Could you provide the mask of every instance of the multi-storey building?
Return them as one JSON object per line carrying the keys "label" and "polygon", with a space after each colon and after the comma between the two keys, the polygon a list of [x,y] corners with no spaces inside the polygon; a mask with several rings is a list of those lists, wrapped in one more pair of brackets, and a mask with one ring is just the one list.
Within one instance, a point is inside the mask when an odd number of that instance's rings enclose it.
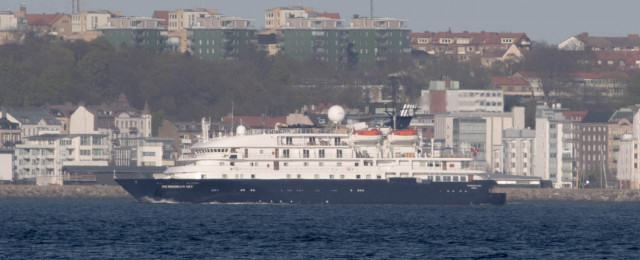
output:
{"label": "multi-storey building", "polygon": [[0,11],[0,46],[8,43],[14,43],[23,42],[27,28],[26,7],[22,4],[19,12],[5,11]]}
{"label": "multi-storey building", "polygon": [[456,33],[450,32],[425,32],[423,33],[410,33],[412,50],[422,51],[434,56],[443,57],[463,62],[474,61],[482,61],[482,65],[491,66],[492,62],[496,60],[509,60],[507,59],[519,60],[523,57],[522,52],[531,49],[531,42],[525,33],[506,33],[484,32],[477,33],[469,32]]}
{"label": "multi-storey building", "polygon": [[28,29],[41,35],[49,35],[64,39],[72,33],[71,15],[65,14],[55,13],[57,14],[27,14]]}
{"label": "multi-storey building", "polygon": [[529,176],[533,175],[533,165],[535,138],[535,130],[529,129],[504,129],[502,146],[498,147],[493,151],[498,152],[494,157],[494,172],[508,174],[508,175]]}
{"label": "multi-storey building", "polygon": [[[168,30],[167,49],[174,52],[184,53],[189,51],[188,44],[188,35],[187,30],[197,25],[197,19],[202,18],[210,17],[219,13],[216,9],[197,8],[193,9],[181,9],[167,12],[167,28]],[[159,11],[155,12],[160,16],[164,14]]]}
{"label": "multi-storey building", "polygon": [[587,72],[581,71],[572,73],[574,88],[572,88],[570,95],[574,95],[576,91],[596,97],[618,97],[622,96],[627,85],[627,81],[630,77],[626,72]]}
{"label": "multi-storey building", "polygon": [[390,57],[394,56],[399,57],[408,57],[411,52],[409,33],[407,26],[407,20],[391,18],[380,18],[360,17],[356,15],[350,21],[349,32],[348,61],[357,63],[357,66],[364,69],[370,69],[375,67],[378,62],[384,62]]}
{"label": "multi-storey building", "polygon": [[617,178],[619,183],[619,187],[625,189],[640,189],[640,175],[638,155],[639,153],[638,145],[639,141],[631,134],[626,134],[621,136],[621,138],[619,146],[620,148],[616,164],[617,164]]}
{"label": "multi-storey building", "polygon": [[108,23],[108,18],[120,16],[120,11],[99,10],[101,11],[86,11],[72,14],[71,27],[72,35],[69,36],[69,39],[76,40],[82,40],[89,41],[93,40],[97,38],[101,35],[101,29],[107,27]]}
{"label": "multi-storey building", "polygon": [[523,98],[538,98],[544,95],[542,91],[539,87],[535,87],[530,84],[524,77],[511,77],[513,76],[503,77],[496,76],[491,78],[491,86],[492,86],[503,91],[505,98],[514,98],[518,99]]}
{"label": "multi-storey building", "polygon": [[237,59],[250,48],[255,48],[256,41],[256,31],[253,27],[252,20],[234,17],[226,17],[216,15],[212,16],[197,18],[195,24],[188,30],[188,48],[192,55],[204,59]]}
{"label": "multi-storey building", "polygon": [[274,32],[286,26],[288,18],[308,18],[313,11],[313,7],[292,6],[294,7],[280,7],[269,9],[265,11],[265,30]]}
{"label": "multi-storey building", "polygon": [[454,148],[454,151],[461,153],[469,153],[475,156],[476,160],[474,167],[489,171],[493,171],[494,161],[494,149],[502,145],[503,133],[504,129],[524,129],[524,107],[514,107],[512,112],[502,113],[495,113],[463,112],[435,114],[434,133],[434,138],[446,147]]}
{"label": "multi-storey building", "polygon": [[558,48],[563,50],[582,51],[640,51],[640,38],[638,34],[630,34],[626,37],[601,37],[591,36],[586,32],[570,37],[566,40],[558,44]]}
{"label": "multi-storey building", "polygon": [[3,112],[3,117],[5,117],[10,121],[14,123],[18,123],[21,130],[21,137],[24,139],[31,136],[46,134],[60,134],[62,131],[62,124],[44,109],[36,108],[22,108],[18,109],[6,109]]}
{"label": "multi-storey building", "polygon": [[626,134],[632,134],[633,130],[633,111],[629,108],[623,108],[614,112],[612,116],[608,119],[608,146],[607,154],[609,155],[606,163],[608,171],[614,176],[617,176],[617,165],[618,155],[620,151],[620,144],[622,136]]}
{"label": "multi-storey building", "polygon": [[63,180],[61,168],[66,165],[87,166],[105,166],[109,164],[110,154],[109,144],[107,136],[98,134],[74,135],[44,134],[44,135],[32,136],[28,138],[21,144],[16,145],[15,152],[15,175],[17,181],[30,182],[35,182],[40,185],[56,184],[61,185]]}
{"label": "multi-storey building", "polygon": [[13,149],[15,145],[21,142],[21,130],[18,123],[12,122],[6,118],[4,112],[0,118],[0,150],[9,149]]}
{"label": "multi-storey building", "polygon": [[174,140],[170,138],[152,138],[148,137],[144,138],[140,137],[134,137],[130,138],[119,138],[117,147],[114,145],[113,151],[114,157],[114,166],[155,166],[172,165],[176,158],[172,158],[174,148],[172,144]]}
{"label": "multi-storey building", "polygon": [[298,60],[315,59],[338,65],[342,65],[346,64],[346,57],[348,41],[348,31],[343,29],[342,20],[323,17],[314,17],[310,18],[287,18],[286,26],[281,29],[283,37],[282,51],[287,55]]}
{"label": "multi-storey building", "polygon": [[161,52],[165,43],[165,39],[167,38],[167,33],[164,28],[160,26],[161,19],[157,19],[145,17],[109,17],[107,20],[107,25],[101,29],[102,35],[107,41],[116,48],[125,45],[141,47],[153,52]]}
{"label": "multi-storey building", "polygon": [[574,186],[575,177],[574,170],[575,151],[573,147],[577,147],[574,143],[576,139],[574,137],[576,129],[575,122],[570,120],[566,120],[562,113],[562,109],[559,104],[555,104],[550,108],[543,106],[539,106],[536,111],[536,128],[535,132],[534,165],[533,171],[535,176],[542,178],[544,180],[550,180],[555,188],[570,188]]}
{"label": "multi-storey building", "polygon": [[604,187],[604,174],[611,173],[611,169],[609,169],[607,163],[610,159],[609,148],[609,121],[614,111],[590,111],[577,126],[576,143],[577,167],[582,176],[599,187]]}
{"label": "multi-storey building", "polygon": [[431,81],[428,90],[422,90],[420,101],[420,113],[434,113],[457,112],[481,112],[500,113],[504,111],[504,98],[502,90],[466,90],[460,89],[459,82],[447,79],[443,81]]}

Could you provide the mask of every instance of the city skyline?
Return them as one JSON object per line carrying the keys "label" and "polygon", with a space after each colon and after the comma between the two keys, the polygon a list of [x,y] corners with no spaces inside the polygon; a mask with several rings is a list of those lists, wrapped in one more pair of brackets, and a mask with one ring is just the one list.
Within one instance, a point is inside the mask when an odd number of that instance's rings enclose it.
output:
{"label": "city skyline", "polygon": [[[493,0],[485,1],[463,0],[443,0],[429,1],[405,0],[401,1],[375,0],[373,13],[375,17],[390,17],[408,20],[408,28],[415,32],[431,31],[476,32],[486,31],[495,32],[524,32],[533,40],[556,44],[572,36],[585,32],[595,36],[617,36],[621,37],[640,32],[634,20],[634,10],[640,8],[640,2],[628,0],[600,1],[592,0],[570,0],[558,2],[550,0],[528,1]],[[276,0],[254,1],[249,0],[229,1],[199,1],[189,0],[179,1],[162,0],[154,1],[144,0],[138,1],[112,0],[108,2],[93,0],[85,0],[85,10],[94,10],[105,9],[121,11],[123,16],[151,16],[154,10],[171,10],[201,7],[216,9],[223,15],[254,19],[256,29],[264,28],[264,11],[271,8],[300,5],[311,7],[318,12],[338,12],[343,20],[347,21],[355,14],[362,16],[370,16],[370,0],[341,1],[333,0]],[[28,13],[43,13],[70,12],[70,0],[11,0],[0,3],[0,10],[18,11],[21,2],[26,4]],[[612,8],[612,6],[623,6],[626,8]]]}

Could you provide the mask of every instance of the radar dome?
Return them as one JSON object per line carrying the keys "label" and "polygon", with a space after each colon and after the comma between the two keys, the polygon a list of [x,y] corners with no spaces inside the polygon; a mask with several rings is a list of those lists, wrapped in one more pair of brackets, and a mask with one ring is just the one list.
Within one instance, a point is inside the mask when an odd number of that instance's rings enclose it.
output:
{"label": "radar dome", "polygon": [[242,125],[239,125],[236,129],[236,134],[240,136],[244,135],[246,132],[246,127]]}
{"label": "radar dome", "polygon": [[345,111],[344,110],[341,106],[335,105],[336,106],[332,106],[328,111],[328,116],[329,120],[336,124],[340,122],[344,119],[345,115]]}

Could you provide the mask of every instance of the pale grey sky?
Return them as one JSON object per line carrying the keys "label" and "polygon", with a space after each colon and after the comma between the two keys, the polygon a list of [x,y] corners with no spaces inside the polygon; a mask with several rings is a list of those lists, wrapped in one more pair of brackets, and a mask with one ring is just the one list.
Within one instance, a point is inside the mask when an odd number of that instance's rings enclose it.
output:
{"label": "pale grey sky", "polygon": [[[640,0],[374,0],[374,17],[391,17],[409,20],[408,26],[413,31],[445,31],[450,29],[455,32],[465,31],[524,32],[534,41],[544,41],[555,44],[571,36],[587,31],[594,36],[625,36],[630,33],[640,33],[640,23],[637,18],[640,11]],[[368,16],[370,11],[370,0],[191,0],[85,0],[85,10],[109,9],[121,11],[124,16],[151,16],[154,10],[170,10],[199,7],[215,8],[224,15],[254,19],[259,30],[264,24],[264,10],[274,7],[300,5],[314,7],[316,11],[339,12],[346,22],[354,14]],[[26,3],[28,12],[33,13],[69,12],[69,0],[0,0],[0,10],[8,10],[17,11],[21,2]]]}

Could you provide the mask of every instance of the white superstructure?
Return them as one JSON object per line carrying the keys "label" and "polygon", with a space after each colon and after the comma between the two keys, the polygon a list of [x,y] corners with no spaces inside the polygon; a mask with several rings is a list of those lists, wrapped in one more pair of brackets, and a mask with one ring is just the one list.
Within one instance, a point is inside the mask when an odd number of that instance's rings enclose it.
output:
{"label": "white superstructure", "polygon": [[201,179],[386,179],[394,177],[415,177],[423,180],[440,181],[472,181],[470,176],[484,171],[469,168],[472,159],[468,157],[442,158],[431,157],[432,151],[422,150],[421,141],[417,135],[404,137],[402,142],[394,142],[392,135],[375,136],[364,141],[360,138],[355,138],[355,132],[344,128],[323,129],[286,128],[275,130],[246,130],[243,135],[221,137],[201,142],[191,147],[192,152],[179,160],[180,166],[170,168],[158,178]]}

